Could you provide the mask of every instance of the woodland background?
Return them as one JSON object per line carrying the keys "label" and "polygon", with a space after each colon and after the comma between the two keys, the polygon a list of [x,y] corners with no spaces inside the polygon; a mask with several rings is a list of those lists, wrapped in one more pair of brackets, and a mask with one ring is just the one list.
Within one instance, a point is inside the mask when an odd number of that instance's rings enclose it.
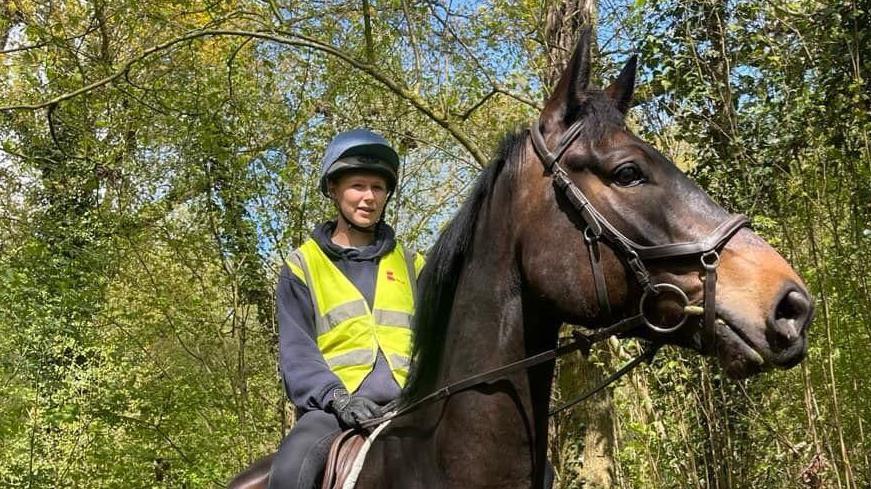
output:
{"label": "woodland background", "polygon": [[[871,254],[871,7],[867,1],[579,0],[359,0],[355,1],[231,0],[5,0],[0,6],[0,428],[0,486],[13,488],[220,487],[250,461],[274,449],[293,421],[277,375],[273,288],[282,259],[330,209],[316,191],[319,159],[332,134],[364,125],[383,133],[403,154],[402,186],[389,214],[402,238],[425,250],[456,208],[503,133],[533,121],[584,22],[597,25],[596,77],[601,85],[632,52],[641,55],[638,105],[631,113],[632,125],[685,169],[728,209],[751,215],[755,229],[786,255],[806,279],[818,303],[808,359],[800,367],[739,382],[724,379],[718,368],[692,354],[669,349],[598,400],[554,421],[552,455],[563,488],[870,488],[871,479],[871,291],[869,285]],[[621,363],[636,346],[612,344],[597,350],[591,360],[563,362],[556,397],[571,396]]]}

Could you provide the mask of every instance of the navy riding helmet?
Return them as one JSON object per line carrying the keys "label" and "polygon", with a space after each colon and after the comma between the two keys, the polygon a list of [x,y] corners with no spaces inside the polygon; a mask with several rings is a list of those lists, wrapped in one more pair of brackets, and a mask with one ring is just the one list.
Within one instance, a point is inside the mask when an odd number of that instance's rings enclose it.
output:
{"label": "navy riding helmet", "polygon": [[399,164],[399,156],[384,137],[366,129],[355,129],[337,135],[330,143],[326,149],[321,169],[320,188],[322,194],[328,197],[328,180],[341,172],[357,169],[363,169],[379,173],[386,178],[389,192],[392,193],[396,186]]}

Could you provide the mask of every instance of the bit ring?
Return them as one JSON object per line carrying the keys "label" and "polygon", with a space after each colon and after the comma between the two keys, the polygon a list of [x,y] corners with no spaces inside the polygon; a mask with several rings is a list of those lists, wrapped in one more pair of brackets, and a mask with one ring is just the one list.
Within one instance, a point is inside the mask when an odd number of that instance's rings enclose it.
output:
{"label": "bit ring", "polygon": [[654,291],[654,295],[658,295],[664,292],[671,292],[677,295],[683,303],[679,306],[682,312],[682,318],[674,326],[664,326],[652,323],[645,314],[645,302],[650,294],[650,290],[645,290],[641,298],[639,305],[640,314],[646,326],[655,332],[665,334],[674,332],[683,326],[687,320],[689,316],[684,310],[689,304],[689,299],[682,289],[672,284],[666,283],[652,284],[652,290]]}

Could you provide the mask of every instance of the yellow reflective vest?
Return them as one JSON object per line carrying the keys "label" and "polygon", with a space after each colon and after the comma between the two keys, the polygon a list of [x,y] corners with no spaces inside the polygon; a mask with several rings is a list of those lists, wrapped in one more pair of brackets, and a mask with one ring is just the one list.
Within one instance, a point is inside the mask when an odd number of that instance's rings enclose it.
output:
{"label": "yellow reflective vest", "polygon": [[411,351],[411,322],[415,309],[416,281],[424,262],[422,255],[405,251],[398,243],[391,252],[381,257],[378,266],[373,306],[371,310],[364,296],[336,266],[312,238],[290,254],[287,263],[290,269],[309,289],[314,307],[317,344],[331,370],[337,375],[349,392],[355,392],[369,373],[373,370],[379,347],[384,354],[394,377],[400,387],[404,386],[408,373]]}

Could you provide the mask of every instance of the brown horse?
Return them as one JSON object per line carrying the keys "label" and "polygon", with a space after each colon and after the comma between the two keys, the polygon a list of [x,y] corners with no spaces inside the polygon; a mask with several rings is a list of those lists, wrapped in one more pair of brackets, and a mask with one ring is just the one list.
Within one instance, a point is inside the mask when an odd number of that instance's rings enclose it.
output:
{"label": "brown horse", "polygon": [[[688,347],[717,358],[730,377],[743,378],[773,367],[788,368],[799,363],[806,353],[806,331],[812,316],[812,303],[800,278],[778,253],[745,226],[746,220],[728,214],[660,153],[631,133],[624,124],[624,114],[630,105],[635,77],[634,58],[606,90],[589,89],[589,31],[585,31],[568,67],[532,130],[507,137],[492,164],[482,173],[471,196],[434,245],[421,279],[414,342],[414,365],[402,401],[410,403],[443,386],[556,347],[560,325],[568,322],[599,328],[625,317],[641,318],[627,335]],[[458,391],[393,420],[373,445],[356,487],[361,488],[541,488],[545,479],[547,428],[553,361]],[[238,478],[238,487],[260,487],[268,477],[268,462]],[[688,317],[686,305],[704,307],[704,314]]]}

